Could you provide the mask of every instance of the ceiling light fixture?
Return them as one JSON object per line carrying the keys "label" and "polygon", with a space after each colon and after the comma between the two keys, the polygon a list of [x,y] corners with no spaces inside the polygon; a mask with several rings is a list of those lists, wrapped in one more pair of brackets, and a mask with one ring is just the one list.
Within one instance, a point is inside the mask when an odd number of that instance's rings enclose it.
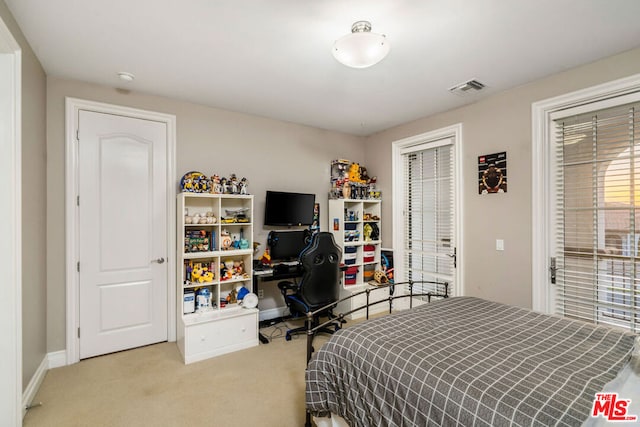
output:
{"label": "ceiling light fixture", "polygon": [[135,77],[132,73],[124,72],[119,72],[117,73],[120,79],[124,81],[129,82],[133,81],[135,78]]}
{"label": "ceiling light fixture", "polygon": [[385,35],[374,33],[371,32],[371,23],[367,21],[357,21],[352,26],[352,33],[344,36],[337,40],[333,46],[333,55],[339,62],[349,67],[356,68],[366,68],[376,64],[386,57],[390,49],[390,45]]}

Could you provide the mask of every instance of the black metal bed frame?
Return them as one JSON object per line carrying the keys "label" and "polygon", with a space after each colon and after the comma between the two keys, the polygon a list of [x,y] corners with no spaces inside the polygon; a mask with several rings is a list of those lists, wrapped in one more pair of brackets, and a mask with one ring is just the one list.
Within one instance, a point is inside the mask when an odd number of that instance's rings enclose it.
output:
{"label": "black metal bed frame", "polygon": [[[427,297],[427,302],[430,302],[432,297],[444,298],[448,298],[449,288],[448,282],[427,281],[416,281],[410,280],[405,282],[393,283],[376,286],[374,289],[370,287],[366,289],[336,301],[312,312],[306,313],[307,339],[307,355],[306,364],[308,365],[314,351],[313,344],[313,340],[317,332],[321,329],[333,325],[338,329],[344,322],[345,317],[357,311],[365,309],[365,320],[369,320],[369,307],[379,304],[388,302],[389,306],[389,313],[392,313],[393,305],[393,301],[397,299],[409,298],[409,309],[413,307],[413,297]],[[352,299],[366,293],[366,303],[346,312],[338,314],[323,323],[319,324],[314,327],[312,321],[314,316],[337,307],[341,303]],[[389,288],[389,295],[386,299],[370,302],[370,293],[375,290]],[[436,285],[436,292],[426,292],[414,293],[413,288],[415,284],[432,284]],[[394,295],[395,287],[408,285],[409,293],[400,295]],[[311,414],[306,410],[305,427],[311,427]],[[437,286],[443,286],[443,292],[437,292]]]}

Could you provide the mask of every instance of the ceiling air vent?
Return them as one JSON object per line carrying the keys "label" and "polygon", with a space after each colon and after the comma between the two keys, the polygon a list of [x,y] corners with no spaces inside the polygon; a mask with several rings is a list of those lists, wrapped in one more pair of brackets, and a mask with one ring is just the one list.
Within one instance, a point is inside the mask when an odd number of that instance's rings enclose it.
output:
{"label": "ceiling air vent", "polygon": [[454,86],[449,89],[450,92],[458,94],[462,94],[474,92],[479,91],[485,87],[485,85],[477,80],[474,79],[458,84]]}

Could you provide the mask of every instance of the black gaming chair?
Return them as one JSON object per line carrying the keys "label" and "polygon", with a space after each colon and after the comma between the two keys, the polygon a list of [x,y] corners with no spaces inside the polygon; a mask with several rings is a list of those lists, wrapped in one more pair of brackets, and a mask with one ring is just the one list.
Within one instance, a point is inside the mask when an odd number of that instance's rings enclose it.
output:
{"label": "black gaming chair", "polygon": [[[342,252],[335,242],[332,233],[326,232],[319,232],[312,236],[311,242],[301,253],[299,258],[303,269],[303,273],[299,283],[284,281],[277,284],[293,317],[298,317],[319,309],[338,300],[339,296],[341,275],[340,264]],[[308,320],[303,327],[293,329],[286,331],[286,341],[290,340],[293,333],[306,333]],[[313,317],[312,322],[312,327],[318,326],[320,316],[335,317],[330,309]],[[321,328],[322,332],[332,333],[340,328],[340,322],[336,320],[335,329]]]}

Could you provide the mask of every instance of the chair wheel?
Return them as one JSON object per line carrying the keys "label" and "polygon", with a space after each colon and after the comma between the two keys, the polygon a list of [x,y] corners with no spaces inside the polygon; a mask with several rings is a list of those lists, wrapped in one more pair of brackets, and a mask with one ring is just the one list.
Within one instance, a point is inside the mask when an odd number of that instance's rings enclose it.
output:
{"label": "chair wheel", "polygon": [[285,341],[290,341],[291,339],[291,335],[290,333],[286,333],[285,339],[287,340]]}

